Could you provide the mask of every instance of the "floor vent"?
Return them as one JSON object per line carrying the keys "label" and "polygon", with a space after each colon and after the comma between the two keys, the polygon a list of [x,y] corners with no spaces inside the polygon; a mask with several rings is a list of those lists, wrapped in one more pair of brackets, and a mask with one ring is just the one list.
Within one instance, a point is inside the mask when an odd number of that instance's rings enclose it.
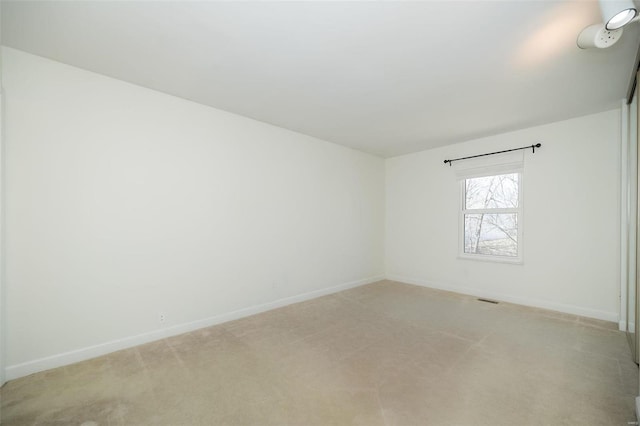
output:
{"label": "floor vent", "polygon": [[496,301],[482,298],[478,298],[477,300],[483,302],[494,304],[498,304],[500,302]]}

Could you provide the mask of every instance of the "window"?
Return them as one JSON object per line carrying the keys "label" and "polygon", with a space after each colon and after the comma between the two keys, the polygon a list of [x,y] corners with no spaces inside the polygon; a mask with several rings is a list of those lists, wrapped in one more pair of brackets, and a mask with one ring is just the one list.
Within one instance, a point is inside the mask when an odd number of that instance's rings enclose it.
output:
{"label": "window", "polygon": [[461,180],[462,195],[461,222],[461,257],[512,262],[520,262],[522,258],[522,173],[518,171],[509,173],[465,178]]}

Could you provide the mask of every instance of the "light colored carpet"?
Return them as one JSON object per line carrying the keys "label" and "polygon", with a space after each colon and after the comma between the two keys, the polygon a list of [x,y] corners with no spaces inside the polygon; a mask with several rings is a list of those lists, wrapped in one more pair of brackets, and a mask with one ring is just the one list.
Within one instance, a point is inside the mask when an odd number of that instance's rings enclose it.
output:
{"label": "light colored carpet", "polygon": [[1,389],[3,425],[33,424],[166,425],[624,425],[634,420],[634,400],[638,387],[638,370],[631,357],[624,333],[615,330],[615,324],[502,303],[496,305],[480,302],[471,297],[384,281],[164,340],[9,382]]}

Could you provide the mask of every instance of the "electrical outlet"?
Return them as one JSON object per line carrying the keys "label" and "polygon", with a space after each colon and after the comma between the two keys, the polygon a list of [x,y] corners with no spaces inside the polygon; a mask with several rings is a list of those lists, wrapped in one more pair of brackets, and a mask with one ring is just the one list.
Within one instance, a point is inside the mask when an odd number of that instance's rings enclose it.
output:
{"label": "electrical outlet", "polygon": [[164,323],[166,320],[166,315],[164,313],[160,313],[158,319],[159,319],[159,323]]}

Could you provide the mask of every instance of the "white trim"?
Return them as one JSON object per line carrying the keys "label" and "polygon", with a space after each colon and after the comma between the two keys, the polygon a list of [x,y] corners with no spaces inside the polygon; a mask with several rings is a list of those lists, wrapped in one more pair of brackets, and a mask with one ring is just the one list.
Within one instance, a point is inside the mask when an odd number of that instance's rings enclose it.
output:
{"label": "white trim", "polygon": [[524,265],[523,258],[494,255],[471,254],[465,253],[459,253],[456,259],[461,260],[465,260],[485,262],[496,263],[501,263],[515,265]]}
{"label": "white trim", "polygon": [[629,265],[628,260],[629,228],[628,207],[628,190],[630,185],[628,172],[629,136],[628,128],[629,110],[625,100],[622,100],[621,115],[620,166],[620,252],[620,313],[619,320],[620,324],[624,323],[625,327],[619,330],[626,331],[627,307],[628,279],[628,269]]}
{"label": "white trim", "polygon": [[[502,263],[517,264],[523,264],[524,257],[523,254],[523,235],[524,211],[523,206],[524,194],[524,176],[522,164],[514,168],[511,168],[515,163],[502,167],[496,174],[496,167],[480,168],[472,169],[477,172],[482,171],[483,173],[479,175],[469,175],[465,177],[458,175],[459,183],[459,205],[458,210],[459,214],[458,223],[458,254],[457,258],[463,260],[473,260]],[[515,213],[517,216],[517,256],[513,257],[505,256],[469,253],[465,252],[465,215],[470,214],[482,214],[485,213],[493,214],[506,213]],[[466,180],[481,176],[496,176],[503,174],[518,174],[518,208],[472,209],[466,209]]]}
{"label": "white trim", "polygon": [[6,168],[5,164],[6,158],[5,137],[6,125],[4,117],[6,109],[5,105],[6,99],[3,88],[0,80],[0,387],[8,380],[5,374],[6,351],[6,305],[6,280],[5,253],[6,255],[5,240],[6,227],[5,220],[5,212],[6,204],[5,200],[6,186]]}
{"label": "white trim", "polygon": [[626,321],[622,320],[618,321],[619,331],[626,331]]}
{"label": "white trim", "polygon": [[379,281],[384,279],[384,276],[375,276],[297,295],[262,304],[249,307],[203,319],[177,325],[99,344],[6,367],[5,376],[8,381],[42,371],[63,366],[101,356],[109,353],[192,331],[260,313],[288,305],[308,300]]}
{"label": "white trim", "polygon": [[386,279],[430,288],[449,291],[479,297],[492,299],[510,303],[545,309],[607,321],[616,323],[620,320],[618,312],[610,312],[587,308],[544,300],[512,296],[507,294],[484,291],[469,287],[456,285],[450,285],[423,279],[417,279],[404,276],[389,274]]}
{"label": "white trim", "polygon": [[[627,243],[625,259],[627,263],[626,280],[627,284],[624,290],[626,302],[624,319],[626,323],[627,328],[635,329],[637,321],[636,316],[637,310],[636,306],[637,300],[637,240],[638,232],[637,227],[638,215],[638,158],[637,125],[631,123],[637,123],[637,96],[634,96],[632,102],[628,107],[628,113],[627,142],[628,146],[627,163],[627,183],[625,187],[626,207],[627,216],[626,223],[628,232],[625,239]],[[633,301],[629,299],[631,289]],[[630,304],[633,309],[630,313],[629,309]]]}

